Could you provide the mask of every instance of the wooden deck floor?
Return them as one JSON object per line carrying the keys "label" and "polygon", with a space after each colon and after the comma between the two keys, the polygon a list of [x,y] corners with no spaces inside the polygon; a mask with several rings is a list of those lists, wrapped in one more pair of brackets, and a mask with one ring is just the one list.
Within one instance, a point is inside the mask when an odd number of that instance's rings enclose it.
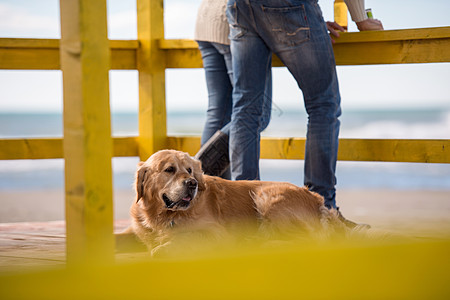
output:
{"label": "wooden deck floor", "polygon": [[[53,221],[51,222],[38,222],[6,223],[0,224],[0,271],[16,271],[32,269],[37,267],[42,268],[58,266],[62,266],[66,264],[65,251],[65,221]],[[131,260],[145,257],[146,253],[142,252],[118,253],[116,255],[119,261]],[[120,220],[115,222],[115,231],[119,232],[127,227],[130,222],[127,220]]]}
{"label": "wooden deck floor", "polygon": [[29,223],[12,223],[0,224],[0,268],[4,270],[8,268],[23,268],[31,266],[48,266],[61,265],[65,264],[65,225],[63,221],[55,222]]}
{"label": "wooden deck floor", "polygon": [[[28,270],[52,268],[65,265],[66,261],[65,254],[65,225],[64,221],[56,221],[52,222],[26,223],[14,223],[0,224],[0,272],[21,271],[28,271]],[[120,263],[138,261],[144,261],[150,258],[147,252],[143,251],[118,251],[116,254],[116,261]],[[450,240],[450,234],[440,236],[436,233],[428,236],[421,233],[414,237],[418,240]],[[117,232],[126,227],[127,220],[116,222]]]}
{"label": "wooden deck floor", "polygon": [[[351,220],[362,221],[370,224],[375,228],[392,231],[425,240],[450,240],[450,199],[447,192],[434,192],[418,193],[413,191],[407,192],[386,192],[368,193],[364,191],[348,191],[340,194],[341,198],[338,203],[344,208],[344,215]],[[0,271],[13,271],[33,268],[38,266],[44,268],[65,265],[65,221],[53,221],[51,222],[7,223],[0,223]],[[123,253],[117,252],[116,261],[131,261],[148,257],[146,252]],[[115,220],[115,232],[119,232],[129,226],[129,220]]]}
{"label": "wooden deck floor", "polygon": [[[84,266],[73,268],[62,268],[65,262],[64,247],[64,222],[0,224],[0,299],[149,299],[264,299],[293,299],[301,297],[308,299],[346,299],[350,298],[365,299],[449,299],[450,291],[448,280],[450,273],[450,262],[448,255],[450,248],[450,239],[437,241],[429,239],[425,241],[387,244],[335,245],[328,247],[288,246],[266,249],[259,252],[233,252],[212,257],[180,258],[173,260],[147,260],[147,252],[116,254],[117,265],[111,266]],[[321,278],[324,274],[333,280],[324,288]],[[116,229],[124,228],[128,221],[116,222]]]}

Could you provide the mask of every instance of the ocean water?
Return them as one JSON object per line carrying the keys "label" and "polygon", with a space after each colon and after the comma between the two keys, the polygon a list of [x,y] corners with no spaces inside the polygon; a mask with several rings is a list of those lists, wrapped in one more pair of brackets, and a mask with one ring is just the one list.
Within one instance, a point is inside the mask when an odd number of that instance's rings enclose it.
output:
{"label": "ocean water", "polygon": [[[354,110],[344,111],[341,120],[341,138],[403,138],[426,139],[448,139],[450,135],[450,109],[432,109],[428,110]],[[338,162],[337,171],[338,189],[374,189],[421,190],[450,190],[450,164],[397,163],[377,162]],[[0,191],[60,189],[64,184],[64,163],[61,158],[51,160],[26,160],[0,161]],[[57,113],[0,113],[0,138],[39,137],[62,137],[62,115]],[[276,109],[272,113],[272,121],[262,136],[304,137],[306,133],[307,114],[303,111]],[[260,160],[261,176],[263,180],[287,181],[299,185],[303,185],[303,161],[291,160]],[[168,111],[168,134],[200,135],[205,119],[205,113],[201,111],[184,112]],[[114,189],[132,189],[136,166],[139,160],[136,156],[135,157],[113,158]],[[122,136],[137,135],[138,129],[137,113],[116,113],[112,115],[113,136]]]}

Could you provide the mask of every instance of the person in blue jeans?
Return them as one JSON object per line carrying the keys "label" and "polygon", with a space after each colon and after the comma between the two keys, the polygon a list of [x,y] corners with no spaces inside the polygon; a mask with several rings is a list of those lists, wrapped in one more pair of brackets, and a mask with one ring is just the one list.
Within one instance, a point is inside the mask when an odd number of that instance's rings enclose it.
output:
{"label": "person in blue jeans", "polygon": [[[304,102],[308,118],[305,155],[304,184],[312,191],[316,192],[324,197],[326,207],[336,209],[336,179],[335,175],[338,147],[338,139],[340,124],[339,117],[341,113],[339,89],[332,43],[317,0],[229,0],[227,10],[228,21],[231,27],[230,33],[233,75],[233,107],[229,140],[232,180],[250,180],[259,179],[259,152],[261,117],[263,110],[263,92],[267,67],[271,62],[271,57],[274,52],[292,74],[303,93]],[[357,224],[345,219],[341,216],[350,227]]]}
{"label": "person in blue jeans", "polygon": [[[195,32],[195,37],[201,53],[205,74],[208,93],[208,107],[206,120],[202,134],[201,141],[202,148],[195,156],[202,161],[203,169],[206,174],[221,176],[227,179],[232,179],[228,168],[229,162],[229,147],[228,140],[232,109],[233,72],[229,36],[229,26],[225,15],[227,0],[203,0],[198,9]],[[264,113],[261,114],[261,126],[257,129],[259,133],[266,128],[270,120],[272,93],[271,68],[269,64],[265,72],[262,103]]]}

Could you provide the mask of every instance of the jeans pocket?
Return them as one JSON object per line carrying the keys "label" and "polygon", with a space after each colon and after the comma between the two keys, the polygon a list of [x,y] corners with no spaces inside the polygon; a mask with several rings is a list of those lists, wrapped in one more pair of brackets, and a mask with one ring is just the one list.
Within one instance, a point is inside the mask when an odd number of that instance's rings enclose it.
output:
{"label": "jeans pocket", "polygon": [[293,46],[309,40],[310,36],[310,28],[308,22],[304,5],[289,7],[267,7],[263,6],[262,9],[271,28],[273,33],[277,37],[278,42],[289,46]]}
{"label": "jeans pocket", "polygon": [[230,40],[235,39],[237,39],[243,36],[247,31],[244,27],[240,26],[238,22],[238,15],[236,2],[232,3],[234,4],[228,5],[226,13],[228,21],[230,25],[230,37],[229,35]]}

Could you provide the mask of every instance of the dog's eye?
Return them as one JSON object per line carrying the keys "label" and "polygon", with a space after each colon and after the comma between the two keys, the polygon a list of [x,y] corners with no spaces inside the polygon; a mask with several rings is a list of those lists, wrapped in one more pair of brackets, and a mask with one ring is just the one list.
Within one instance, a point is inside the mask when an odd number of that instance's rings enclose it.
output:
{"label": "dog's eye", "polygon": [[169,167],[164,170],[164,172],[170,173],[174,173],[175,172],[175,168],[172,166]]}
{"label": "dog's eye", "polygon": [[187,171],[189,174],[192,174],[192,169],[190,168],[188,168]]}

